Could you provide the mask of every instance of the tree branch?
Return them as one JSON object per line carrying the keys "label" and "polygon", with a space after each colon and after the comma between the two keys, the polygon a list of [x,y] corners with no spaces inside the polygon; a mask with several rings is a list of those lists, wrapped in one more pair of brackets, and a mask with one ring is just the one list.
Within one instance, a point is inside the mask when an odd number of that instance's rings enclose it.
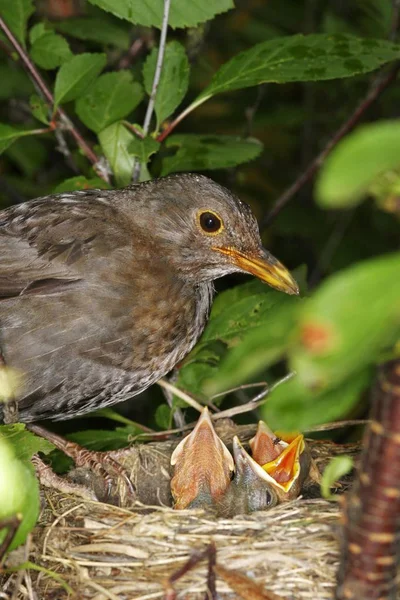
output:
{"label": "tree branch", "polygon": [[[8,39],[18,55],[26,71],[30,76],[39,92],[53,111],[54,99],[52,94],[48,87],[25,51],[19,43],[0,15],[0,28]],[[109,184],[109,179],[108,174],[99,166],[99,158],[83,137],[62,108],[58,107],[54,114],[60,118],[61,122],[71,134],[84,154],[92,164],[94,169],[98,176]],[[2,48],[9,52],[9,50],[3,44]]]}
{"label": "tree branch", "polygon": [[[171,0],[164,0],[164,7],[162,25],[160,37],[160,42],[156,65],[151,93],[145,116],[143,127],[143,132],[145,138],[148,134],[152,115],[153,113],[157,91],[161,75],[164,57],[167,33],[170,6]],[[132,178],[133,182],[138,181],[140,173],[141,163],[137,159],[135,162]]]}
{"label": "tree branch", "polygon": [[388,72],[384,73],[380,72],[374,79],[366,95],[351,115],[341,126],[330,139],[324,148],[311,162],[303,173],[297,178],[293,184],[289,186],[277,200],[271,210],[261,221],[261,228],[266,227],[289,202],[297,193],[315,174],[331,151],[344,136],[358,123],[362,116],[366,111],[380,95],[395,79],[400,68],[400,63],[396,62]]}

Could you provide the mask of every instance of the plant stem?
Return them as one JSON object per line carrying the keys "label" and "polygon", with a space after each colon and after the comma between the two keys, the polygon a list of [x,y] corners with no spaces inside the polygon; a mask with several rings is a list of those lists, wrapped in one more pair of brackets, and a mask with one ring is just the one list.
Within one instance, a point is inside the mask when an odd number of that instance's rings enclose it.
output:
{"label": "plant stem", "polygon": [[[26,71],[33,81],[38,90],[53,111],[54,100],[53,95],[25,51],[19,43],[0,15],[0,28],[8,39],[18,55]],[[59,107],[55,112],[55,115],[60,117],[61,122],[69,131],[84,154],[92,164],[94,169],[98,176],[109,184],[109,179],[108,175],[99,165],[99,158],[82,136],[78,130],[69,118],[63,109]]]}
{"label": "plant stem", "polygon": [[[152,115],[154,110],[155,100],[161,75],[166,43],[167,32],[168,28],[169,13],[171,0],[164,0],[164,7],[161,32],[160,37],[160,41],[157,59],[152,88],[150,97],[145,116],[143,127],[143,132],[145,138],[148,134]],[[140,173],[141,164],[139,160],[136,160],[134,166],[132,180],[134,182],[138,181]]]}

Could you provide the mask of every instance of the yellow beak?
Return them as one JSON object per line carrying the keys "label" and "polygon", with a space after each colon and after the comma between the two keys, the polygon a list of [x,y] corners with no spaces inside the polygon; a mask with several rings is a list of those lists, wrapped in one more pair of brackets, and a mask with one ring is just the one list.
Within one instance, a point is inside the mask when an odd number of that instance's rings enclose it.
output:
{"label": "yellow beak", "polygon": [[263,248],[256,254],[252,255],[243,253],[234,248],[226,247],[215,247],[212,249],[229,257],[232,262],[243,271],[255,276],[272,287],[291,295],[299,295],[299,290],[298,285],[289,272],[282,264]]}

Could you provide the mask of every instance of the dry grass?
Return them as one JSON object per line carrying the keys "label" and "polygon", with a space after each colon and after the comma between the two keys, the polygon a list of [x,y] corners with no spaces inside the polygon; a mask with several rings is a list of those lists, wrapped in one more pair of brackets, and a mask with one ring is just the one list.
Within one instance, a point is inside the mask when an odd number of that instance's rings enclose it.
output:
{"label": "dry grass", "polygon": [[[298,500],[271,510],[228,520],[207,518],[202,511],[179,512],[166,508],[128,510],[97,503],[83,502],[56,492],[46,492],[45,506],[31,544],[30,560],[58,574],[73,589],[76,598],[95,600],[147,600],[164,597],[164,581],[191,556],[192,552],[203,548],[213,539],[217,547],[217,562],[227,568],[243,572],[269,590],[293,600],[324,600],[332,597],[340,545],[337,540],[339,507],[322,500]],[[204,562],[184,576],[176,585],[178,598],[190,600],[205,599],[207,566]],[[46,573],[30,571],[34,599],[65,599],[67,595],[60,583]],[[224,581],[217,579],[217,587],[221,600],[239,598]],[[25,577],[15,598],[30,598]],[[16,573],[4,583],[4,597],[10,597]]]}

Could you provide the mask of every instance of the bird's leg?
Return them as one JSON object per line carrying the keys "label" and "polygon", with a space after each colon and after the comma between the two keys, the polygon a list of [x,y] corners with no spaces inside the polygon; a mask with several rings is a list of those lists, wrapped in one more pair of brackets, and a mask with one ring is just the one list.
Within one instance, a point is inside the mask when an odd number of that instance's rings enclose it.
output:
{"label": "bird's leg", "polygon": [[7,532],[0,546],[0,563],[1,563],[12,541],[17,530],[21,523],[22,519],[21,515],[18,514],[11,517],[0,520],[0,531],[3,529],[7,529]]}
{"label": "bird's leg", "polygon": [[13,391],[13,387],[10,383],[10,376],[12,379],[12,374],[9,373],[4,356],[0,346],[0,399],[2,399],[4,403],[3,410],[3,419],[5,424],[12,424],[18,422],[18,405]]}
{"label": "bird's leg", "polygon": [[34,466],[35,470],[40,482],[43,486],[58,490],[59,491],[66,494],[73,494],[88,500],[98,501],[98,498],[94,491],[88,487],[75,483],[57,475],[50,466],[40,459],[38,455],[34,455],[31,460]]}
{"label": "bird's leg", "polygon": [[205,600],[217,600],[216,579],[215,575],[216,555],[216,547],[214,542],[211,542],[205,549],[200,551],[198,550],[194,551],[185,564],[174,572],[167,580],[164,585],[165,587],[165,592],[163,600],[176,600],[177,595],[173,585],[187,573],[196,567],[199,563],[205,559],[208,559],[207,593],[206,591]]}
{"label": "bird's leg", "polygon": [[77,467],[82,467],[90,470],[96,475],[101,477],[105,481],[107,499],[111,498],[111,493],[114,482],[114,479],[111,473],[121,478],[124,482],[129,497],[133,499],[135,496],[135,489],[124,467],[115,460],[109,456],[107,452],[94,452],[86,449],[74,442],[65,439],[52,432],[51,432],[40,426],[32,424],[28,424],[27,429],[51,442],[60,450],[73,459]]}

